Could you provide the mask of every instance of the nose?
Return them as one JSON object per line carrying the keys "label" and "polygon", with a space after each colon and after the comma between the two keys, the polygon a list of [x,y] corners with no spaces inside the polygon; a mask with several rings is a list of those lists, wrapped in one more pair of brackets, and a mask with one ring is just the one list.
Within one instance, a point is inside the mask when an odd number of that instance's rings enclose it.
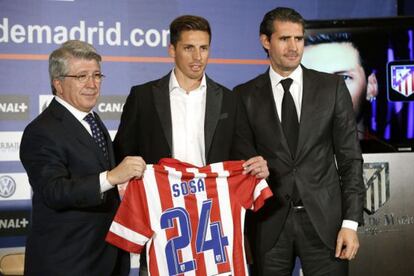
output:
{"label": "nose", "polygon": [[93,87],[93,88],[97,87],[97,81],[96,83],[95,79],[93,75],[88,75],[88,78],[85,84],[88,87]]}
{"label": "nose", "polygon": [[196,48],[193,52],[193,59],[197,60],[201,60],[201,53],[200,49],[198,49]]}
{"label": "nose", "polygon": [[298,49],[297,45],[297,41],[293,38],[291,38],[290,40],[289,38],[289,42],[288,45],[290,50],[292,50],[296,51]]}

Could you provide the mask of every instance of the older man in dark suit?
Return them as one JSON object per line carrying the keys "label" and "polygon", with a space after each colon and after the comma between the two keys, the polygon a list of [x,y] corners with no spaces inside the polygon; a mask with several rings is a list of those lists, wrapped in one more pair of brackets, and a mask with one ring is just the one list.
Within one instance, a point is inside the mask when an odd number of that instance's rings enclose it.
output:
{"label": "older man in dark suit", "polygon": [[120,201],[116,185],[123,183],[134,177],[141,177],[146,163],[139,157],[126,157],[116,168],[112,144],[108,132],[96,113],[92,112],[100,93],[100,87],[103,76],[100,67],[101,57],[90,44],[79,41],[68,41],[49,56],[49,71],[54,98],[49,106],[34,120],[25,129],[21,143],[20,158],[26,170],[33,190],[32,223],[26,244],[25,267],[25,275],[128,275],[130,255],[106,243],[104,239]]}
{"label": "older man in dark suit", "polygon": [[364,186],[362,178],[362,158],[357,137],[355,118],[349,93],[341,77],[310,70],[300,65],[304,47],[304,20],[300,14],[289,8],[276,8],[265,15],[260,27],[260,40],[269,57],[270,67],[267,72],[234,89],[239,95],[239,112],[234,145],[236,156],[242,159],[260,154],[267,160],[270,173],[269,182],[275,196],[265,207],[256,219],[257,227],[252,231],[255,251],[255,268],[259,275],[290,275],[294,267],[296,255],[300,258],[305,275],[346,275],[348,270],[348,260],[354,259],[359,246],[357,232],[358,223],[362,221]]}

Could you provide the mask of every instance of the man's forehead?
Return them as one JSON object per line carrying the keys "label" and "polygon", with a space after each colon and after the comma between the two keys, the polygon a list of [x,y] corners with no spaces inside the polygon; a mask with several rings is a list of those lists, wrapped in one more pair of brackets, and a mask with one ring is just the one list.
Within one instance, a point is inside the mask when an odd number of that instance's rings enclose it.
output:
{"label": "man's forehead", "polygon": [[203,31],[199,31],[189,30],[190,31],[185,31],[181,32],[178,42],[185,43],[192,43],[190,44],[198,43],[196,44],[203,43],[209,43],[210,37],[208,33],[208,32]]}
{"label": "man's forehead", "polygon": [[359,54],[357,50],[353,46],[350,42],[332,42],[330,43],[325,43],[313,45],[306,46],[304,52],[302,63],[306,66],[317,70],[330,73],[344,71],[348,71],[356,69],[360,64]]}
{"label": "man's forehead", "polygon": [[304,29],[302,24],[294,22],[288,21],[275,20],[274,22],[273,20],[274,33],[276,33],[280,36],[303,36],[304,34]]}
{"label": "man's forehead", "polygon": [[68,66],[70,69],[77,70],[100,70],[100,63],[93,59],[86,59],[73,57],[68,59]]}

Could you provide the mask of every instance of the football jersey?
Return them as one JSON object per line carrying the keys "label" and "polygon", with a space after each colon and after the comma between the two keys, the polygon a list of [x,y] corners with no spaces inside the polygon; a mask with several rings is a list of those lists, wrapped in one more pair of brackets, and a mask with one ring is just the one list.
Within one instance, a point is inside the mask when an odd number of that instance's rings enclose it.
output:
{"label": "football jersey", "polygon": [[258,210],[272,193],[266,182],[248,174],[243,174],[243,161],[231,161],[216,163],[200,168],[172,159],[164,158],[156,165],[147,165],[145,172],[142,179],[130,181],[106,239],[110,243],[129,252],[140,253],[146,243],[146,250],[149,275],[248,275],[244,249],[244,221],[246,209]]}

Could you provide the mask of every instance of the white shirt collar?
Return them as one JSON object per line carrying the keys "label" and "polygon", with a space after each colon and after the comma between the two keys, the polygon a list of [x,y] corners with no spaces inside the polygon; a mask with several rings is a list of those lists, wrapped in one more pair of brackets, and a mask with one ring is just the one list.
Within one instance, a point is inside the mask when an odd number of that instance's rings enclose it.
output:
{"label": "white shirt collar", "polygon": [[78,121],[82,122],[85,117],[88,113],[93,113],[92,111],[88,112],[84,112],[77,109],[73,106],[61,98],[57,96],[55,96],[55,100],[64,106]]}
{"label": "white shirt collar", "polygon": [[[179,88],[183,90],[180,86],[176,77],[174,70],[176,68],[173,68],[172,72],[171,70],[169,85],[169,90],[170,92],[176,89],[177,88]],[[200,90],[205,90],[206,86],[206,76],[204,73],[199,87],[193,90],[202,89]]]}
{"label": "white shirt collar", "polygon": [[284,77],[279,74],[275,71],[274,71],[272,67],[270,65],[269,74],[272,86],[273,87],[274,87],[280,83],[280,81],[284,79],[289,78],[293,79],[293,83],[294,82],[301,85],[303,81],[303,70],[301,66],[299,65],[288,77]]}

